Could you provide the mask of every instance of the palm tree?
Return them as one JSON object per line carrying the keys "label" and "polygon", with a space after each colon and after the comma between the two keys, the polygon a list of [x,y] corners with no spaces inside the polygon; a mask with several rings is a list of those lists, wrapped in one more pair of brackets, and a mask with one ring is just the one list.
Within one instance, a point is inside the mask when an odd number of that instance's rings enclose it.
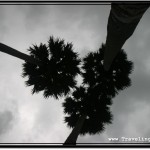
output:
{"label": "palm tree", "polygon": [[83,60],[83,67],[82,67],[84,71],[82,74],[83,78],[83,82],[84,84],[88,84],[90,86],[95,86],[100,93],[101,91],[101,94],[106,94],[106,95],[111,97],[112,98],[116,96],[120,90],[122,90],[130,86],[131,85],[131,81],[129,77],[133,69],[133,64],[131,61],[127,60],[127,55],[124,51],[123,49],[119,52],[112,65],[109,71],[105,71],[103,66],[104,58],[105,45],[103,43],[101,47],[97,52],[89,53]]}
{"label": "palm tree", "polygon": [[28,51],[30,52],[30,56],[29,56],[18,51],[3,44],[0,44],[0,51],[4,52],[19,58],[25,60],[25,63],[23,65],[23,72],[22,76],[24,77],[28,76],[28,80],[26,81],[26,85],[28,86],[32,86],[33,84],[32,94],[37,93],[40,91],[44,91],[44,97],[47,98],[50,96],[54,96],[57,100],[58,96],[67,95],[72,87],[73,89],[76,84],[75,76],[79,73],[80,73],[80,70],[78,66],[80,64],[80,60],[77,53],[73,52],[73,47],[72,43],[69,43],[65,44],[63,39],[58,39],[60,38],[54,39],[53,35],[52,37],[51,35],[49,39],[47,45],[41,43],[39,46],[35,45],[31,46],[33,47],[29,47]]}
{"label": "palm tree", "polygon": [[63,145],[72,144],[76,144],[76,141],[79,134],[85,134],[87,133],[92,134],[101,133],[104,129],[104,125],[112,122],[112,116],[108,107],[112,104],[111,99],[114,98],[119,91],[122,90],[131,85],[131,81],[128,75],[132,72],[133,63],[127,60],[127,55],[122,49],[114,61],[108,73],[103,68],[105,46],[103,43],[101,47],[97,52],[89,53],[83,60],[83,64],[82,68],[83,70],[82,74],[83,78],[83,86],[78,88],[73,92],[71,96],[66,98],[64,104],[63,102],[64,112],[69,115],[65,119],[65,121],[69,127],[74,128],[72,132]]}
{"label": "palm tree", "polygon": [[89,87],[87,88],[80,86],[82,87],[77,87],[75,91],[73,92],[72,96],[66,98],[64,103],[63,104],[64,108],[64,112],[68,114],[68,115],[69,116],[65,117],[65,121],[69,127],[74,128],[70,135],[68,137],[64,144],[65,145],[71,144],[75,145],[76,143],[77,138],[79,134],[85,135],[87,133],[92,134],[101,133],[105,128],[105,124],[110,124],[112,120],[112,117],[109,107],[112,103],[111,104],[111,99],[108,97],[100,96],[94,89]]}

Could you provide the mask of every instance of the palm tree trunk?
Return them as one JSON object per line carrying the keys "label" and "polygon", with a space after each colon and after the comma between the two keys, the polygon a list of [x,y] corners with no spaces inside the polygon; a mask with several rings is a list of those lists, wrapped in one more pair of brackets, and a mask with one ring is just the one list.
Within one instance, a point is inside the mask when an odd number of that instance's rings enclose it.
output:
{"label": "palm tree trunk", "polygon": [[81,115],[81,116],[78,120],[75,126],[70,134],[66,140],[63,145],[76,145],[76,142],[79,134],[81,130],[87,115],[85,114]]}
{"label": "palm tree trunk", "polygon": [[138,3],[136,3],[129,5],[124,5],[126,2],[123,4],[119,4],[115,3],[114,6],[112,3],[111,5],[111,9],[108,20],[107,28],[106,47],[104,55],[104,68],[107,72],[109,70],[113,61],[127,40],[131,37],[135,30],[140,20],[145,12],[150,6],[150,5],[138,5]]}
{"label": "palm tree trunk", "polygon": [[33,63],[31,64],[41,65],[41,63],[36,59],[30,56],[29,56],[26,54],[20,52],[4,44],[0,43],[0,51],[8,54],[16,57],[28,62]]}

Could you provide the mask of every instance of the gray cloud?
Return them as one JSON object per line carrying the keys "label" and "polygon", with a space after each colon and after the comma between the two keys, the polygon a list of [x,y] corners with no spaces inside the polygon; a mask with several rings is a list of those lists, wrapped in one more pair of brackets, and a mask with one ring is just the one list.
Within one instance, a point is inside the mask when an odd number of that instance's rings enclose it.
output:
{"label": "gray cloud", "polygon": [[2,41],[4,37],[7,32],[7,28],[5,26],[5,22],[4,24],[5,18],[5,12],[4,14],[5,8],[2,6],[0,6],[0,22],[1,20],[0,29],[1,32],[0,37],[1,42]]}
{"label": "gray cloud", "polygon": [[9,130],[11,129],[11,125],[13,124],[11,124],[13,119],[13,115],[12,112],[5,110],[7,111],[0,112],[0,136],[5,133]]}
{"label": "gray cloud", "polygon": [[[46,36],[47,37],[51,35],[57,36],[63,38],[68,42],[73,42],[74,46],[75,46],[75,50],[80,51],[85,51],[98,49],[101,44],[101,42],[105,42],[106,30],[105,25],[106,27],[106,22],[108,15],[109,10],[109,6],[84,6],[74,5],[68,6],[62,5],[58,6],[53,5],[49,5],[47,6],[31,6],[29,7],[23,6],[23,9],[19,9],[19,11],[25,15],[25,26],[27,30],[28,30],[28,34],[32,36],[33,33],[35,32],[39,32]],[[44,28],[47,32],[42,32]],[[41,36],[39,33],[36,37]],[[29,32],[29,31],[32,32],[32,34],[30,33]],[[82,32],[82,34],[79,33]],[[87,44],[82,44],[85,43]]]}
{"label": "gray cloud", "polygon": [[46,22],[44,21],[51,20],[51,18],[49,18],[49,14],[51,14],[51,6],[47,6],[43,5],[44,6],[36,5],[30,5],[28,6],[22,6],[22,8],[20,7],[18,7],[20,12],[24,15],[25,15],[25,27],[31,32],[32,32],[38,28],[44,27],[44,26]]}

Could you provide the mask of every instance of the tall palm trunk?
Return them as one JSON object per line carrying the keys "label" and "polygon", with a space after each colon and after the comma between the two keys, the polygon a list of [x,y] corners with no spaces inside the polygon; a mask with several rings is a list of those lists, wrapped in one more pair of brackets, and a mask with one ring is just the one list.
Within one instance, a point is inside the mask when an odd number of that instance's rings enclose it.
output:
{"label": "tall palm trunk", "polygon": [[8,54],[16,57],[28,62],[33,63],[31,64],[41,65],[41,63],[36,59],[30,56],[29,56],[26,54],[20,52],[4,44],[0,43],[0,51]]}
{"label": "tall palm trunk", "polygon": [[78,120],[75,126],[70,134],[66,140],[63,145],[76,145],[76,142],[79,134],[81,130],[87,115],[85,114],[81,115],[81,116]]}

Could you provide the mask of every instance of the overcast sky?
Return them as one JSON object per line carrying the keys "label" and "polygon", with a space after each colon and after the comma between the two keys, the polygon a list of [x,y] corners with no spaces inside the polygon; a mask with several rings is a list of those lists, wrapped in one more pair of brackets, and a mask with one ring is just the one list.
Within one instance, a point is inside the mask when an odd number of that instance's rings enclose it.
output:
{"label": "overcast sky", "polygon": [[[50,35],[57,37],[64,38],[66,42],[72,42],[74,46],[74,51],[78,52],[82,58],[84,56],[90,51],[96,51],[101,46],[102,42],[105,42],[106,35],[107,21],[110,9],[110,5],[66,5],[43,5],[22,5],[0,5],[0,42],[12,47],[24,53],[28,54],[27,49],[33,44],[40,44],[40,42],[46,43]],[[58,101],[52,98],[44,99],[42,93],[31,95],[31,87],[26,87],[24,82],[28,79],[21,77],[23,60],[21,60],[0,52],[0,135],[0,143],[12,142],[19,143],[63,143],[71,132],[64,122],[64,117],[62,105],[63,98]],[[113,137],[150,137],[150,78],[150,49],[150,9],[148,9],[141,20],[133,35],[126,43],[123,47],[128,54],[128,58],[134,62],[134,70],[131,75],[132,82],[132,86],[119,93],[113,100],[113,104],[111,108],[113,116],[113,124],[106,126],[106,130],[102,134],[81,136],[80,135],[77,141],[79,143],[98,143],[109,142],[108,138]]]}

